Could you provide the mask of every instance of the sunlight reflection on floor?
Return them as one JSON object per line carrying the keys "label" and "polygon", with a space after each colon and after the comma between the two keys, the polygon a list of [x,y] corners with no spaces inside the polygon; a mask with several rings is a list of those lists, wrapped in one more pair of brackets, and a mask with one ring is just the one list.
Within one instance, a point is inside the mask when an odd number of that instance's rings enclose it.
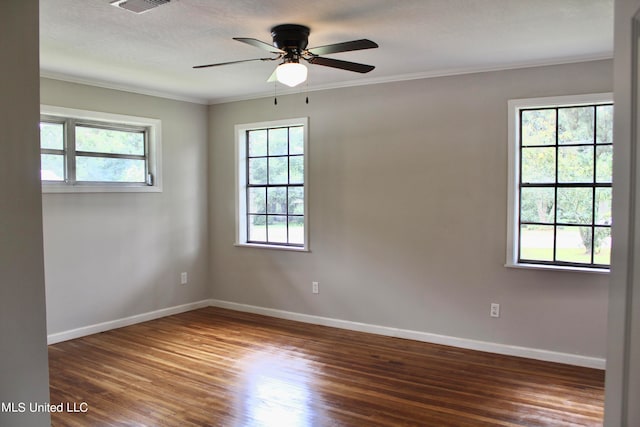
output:
{"label": "sunlight reflection on floor", "polygon": [[243,371],[243,381],[239,404],[242,417],[242,426],[252,425],[282,427],[292,426],[299,427],[315,425],[313,421],[318,417],[318,407],[311,408],[314,399],[312,386],[313,379],[308,366],[309,362],[284,350],[276,348],[271,348],[254,352],[237,362]]}

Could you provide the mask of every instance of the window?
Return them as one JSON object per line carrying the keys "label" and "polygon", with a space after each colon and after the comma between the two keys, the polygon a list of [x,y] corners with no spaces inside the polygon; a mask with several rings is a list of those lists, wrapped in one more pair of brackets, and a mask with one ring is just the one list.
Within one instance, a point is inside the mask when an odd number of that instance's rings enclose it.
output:
{"label": "window", "polygon": [[160,159],[160,120],[48,106],[42,106],[40,128],[41,156],[41,178],[44,192],[105,191],[161,191]]}
{"label": "window", "polygon": [[508,249],[507,266],[535,266],[585,270],[607,270],[610,264],[612,209],[613,104],[611,94],[591,95],[509,101],[510,172]]}
{"label": "window", "polygon": [[308,243],[307,210],[307,118],[241,125],[236,125],[237,181],[237,244],[242,245],[301,250],[307,250]]}

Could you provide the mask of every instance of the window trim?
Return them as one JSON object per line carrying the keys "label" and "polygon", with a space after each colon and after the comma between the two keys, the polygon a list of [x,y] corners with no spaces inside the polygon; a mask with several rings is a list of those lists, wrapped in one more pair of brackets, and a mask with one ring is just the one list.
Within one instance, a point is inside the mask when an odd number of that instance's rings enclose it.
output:
{"label": "window trim", "polygon": [[[235,239],[235,246],[283,250],[287,251],[310,252],[309,245],[309,209],[308,161],[309,157],[308,142],[309,138],[308,117],[295,118],[242,124],[238,124],[234,126],[235,166],[235,220],[236,224]],[[247,163],[246,140],[247,131],[251,130],[294,126],[303,126],[304,144],[303,162],[304,168],[304,246],[292,246],[281,244],[255,243],[247,241],[247,224],[246,220],[247,208],[246,194],[247,184]]]}
{"label": "window trim", "polygon": [[518,184],[520,180],[519,146],[520,142],[520,133],[519,124],[520,110],[534,108],[556,108],[561,107],[613,103],[613,93],[602,93],[559,96],[508,100],[508,162],[507,229],[506,260],[505,267],[530,269],[564,271],[599,273],[608,273],[610,268],[584,267],[529,263],[519,262],[516,241],[518,237],[518,216],[519,209]]}
{"label": "window trim", "polygon": [[109,128],[124,129],[128,127],[138,130],[145,130],[147,138],[145,145],[145,153],[147,157],[147,172],[153,176],[153,184],[110,182],[72,182],[42,181],[42,193],[68,193],[131,192],[162,192],[162,137],[161,120],[143,117],[69,108],[42,104],[40,108],[41,121],[58,122],[64,124],[65,128],[65,173],[76,166],[69,164],[69,158],[66,154],[67,151],[76,148],[67,146],[68,140],[66,139],[71,131],[68,127],[69,122],[79,125],[86,124]]}

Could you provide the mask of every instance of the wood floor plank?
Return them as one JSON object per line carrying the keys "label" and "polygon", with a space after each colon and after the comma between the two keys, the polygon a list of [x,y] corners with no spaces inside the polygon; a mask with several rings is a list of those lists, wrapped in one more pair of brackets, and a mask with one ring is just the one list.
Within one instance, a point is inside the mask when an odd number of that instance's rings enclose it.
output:
{"label": "wood floor plank", "polygon": [[51,403],[78,404],[86,401],[88,411],[51,413],[53,426],[400,426],[476,427],[481,426],[598,426],[603,423],[604,371],[486,353],[301,323],[210,307],[52,345],[49,349]]}

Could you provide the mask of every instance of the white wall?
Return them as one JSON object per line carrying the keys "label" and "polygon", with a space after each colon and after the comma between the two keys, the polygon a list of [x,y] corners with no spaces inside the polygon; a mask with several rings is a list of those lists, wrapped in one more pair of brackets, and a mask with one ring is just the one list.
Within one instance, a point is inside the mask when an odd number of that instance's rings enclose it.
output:
{"label": "white wall", "polygon": [[[314,92],[309,94],[310,104],[304,104],[304,94],[279,97],[277,107],[270,98],[210,106],[209,114],[210,228],[212,297],[216,299],[339,319],[598,358],[605,358],[608,275],[569,272],[537,271],[505,268],[507,189],[507,99],[612,91],[612,61],[595,62],[465,75]],[[310,121],[310,254],[234,246],[234,124],[307,116]],[[489,318],[489,303],[500,302],[503,315],[498,319]],[[311,280],[320,282],[320,295],[311,295]]]}
{"label": "white wall", "polygon": [[[161,119],[162,123],[163,193],[89,193],[43,194],[44,235],[48,334],[54,334],[209,298],[208,270],[207,189],[207,106],[46,79],[41,79],[41,103],[50,105]],[[180,274],[183,270],[189,274],[189,284],[180,286]]]}
{"label": "white wall", "polygon": [[639,41],[633,42],[633,37],[639,37],[633,30],[633,18],[640,9],[640,0],[615,0],[615,52],[614,69],[615,133],[613,207],[614,211],[612,275],[610,293],[605,412],[605,427],[634,427],[640,425],[640,332],[640,280],[637,269],[640,264],[640,252],[637,247],[640,237],[640,216],[637,211],[637,201],[640,197],[638,135],[638,118],[637,103],[638,77],[640,71],[637,54]]}
{"label": "white wall", "polygon": [[[38,61],[38,0],[2,0],[0,4],[0,283],[0,400],[1,404],[28,405],[32,402],[43,403],[49,400],[45,313],[45,302],[40,185],[39,180],[39,146],[38,123],[39,118]],[[0,410],[0,426],[29,427],[51,425],[48,413],[13,413]]]}

